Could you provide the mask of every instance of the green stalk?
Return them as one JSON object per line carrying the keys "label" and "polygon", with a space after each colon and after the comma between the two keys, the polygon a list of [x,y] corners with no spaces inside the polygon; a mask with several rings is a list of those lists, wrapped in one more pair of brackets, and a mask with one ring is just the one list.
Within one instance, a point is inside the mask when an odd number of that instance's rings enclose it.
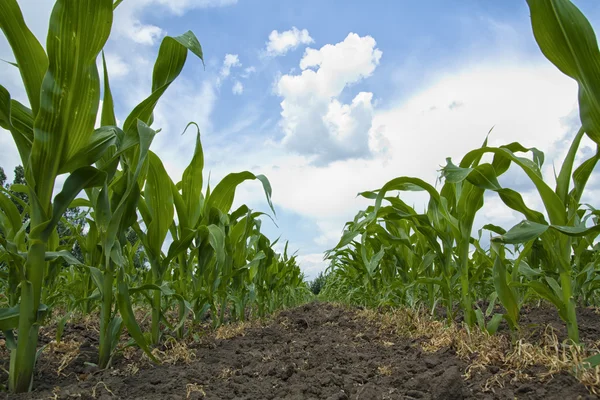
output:
{"label": "green stalk", "polygon": [[31,239],[26,266],[26,274],[25,279],[21,280],[21,290],[20,313],[18,329],[19,335],[16,351],[11,351],[11,359],[12,373],[9,380],[9,389],[16,394],[29,391],[32,386],[33,372],[35,366],[39,327],[37,310],[40,304],[41,290],[46,261],[45,260],[46,242],[39,239]]}
{"label": "green stalk", "polygon": [[564,271],[560,273],[560,278],[564,304],[565,304],[567,316],[567,329],[569,338],[575,343],[577,344],[580,342],[579,337],[578,325],[575,307],[575,303],[572,297],[572,290],[571,273],[568,271]]}
{"label": "green stalk", "polygon": [[[152,344],[157,345],[160,340],[160,320],[161,302],[161,298],[162,292],[156,289],[153,294],[152,311],[151,332],[151,336]],[[161,286],[159,282],[156,282],[157,286]]]}
{"label": "green stalk", "polygon": [[101,306],[100,333],[99,344],[99,360],[98,364],[99,368],[103,369],[107,368],[111,357],[112,341],[111,333],[109,328],[112,314],[113,288],[114,276],[114,272],[108,268],[104,271],[103,292],[103,296]]}
{"label": "green stalk", "polygon": [[446,283],[446,292],[447,290],[446,299],[446,303],[448,323],[451,324],[453,320],[453,311],[452,307],[454,302],[453,293],[451,285],[451,279],[452,273],[450,269],[452,257],[451,248],[447,248],[444,244],[445,249],[444,250],[445,253],[444,258],[444,270],[443,268],[444,279]]}
{"label": "green stalk", "polygon": [[472,327],[474,323],[472,303],[471,299],[469,278],[468,257],[468,240],[460,242],[460,249],[459,253],[460,261],[460,274],[462,294],[462,303],[464,315],[464,320],[468,327]]}
{"label": "green stalk", "polygon": [[[185,297],[188,292],[187,287],[188,277],[189,273],[187,265],[187,251],[178,255],[179,261],[179,282],[178,280],[180,294]],[[183,338],[185,333],[185,324],[182,324],[177,333],[178,338]],[[180,308],[179,313],[179,318],[182,319],[186,310]]]}

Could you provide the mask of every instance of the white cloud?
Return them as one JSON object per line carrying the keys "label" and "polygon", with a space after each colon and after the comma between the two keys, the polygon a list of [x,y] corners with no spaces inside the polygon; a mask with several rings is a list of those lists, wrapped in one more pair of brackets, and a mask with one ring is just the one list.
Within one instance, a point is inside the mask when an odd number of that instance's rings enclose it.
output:
{"label": "white cloud", "polygon": [[[197,85],[184,77],[179,77],[172,85],[158,104],[155,114],[155,121],[152,128],[163,130],[155,138],[151,148],[159,155],[174,182],[180,180],[184,170],[192,159],[196,138],[196,132],[194,126],[190,127],[186,133],[181,135],[186,125],[192,121],[198,124],[203,136],[203,145],[206,145],[206,132],[212,132],[211,117],[217,97],[215,88],[213,83],[205,80],[201,85]],[[180,106],[185,103],[185,107]]]}
{"label": "white cloud", "polygon": [[370,153],[368,133],[371,127],[373,118],[372,93],[362,92],[357,94],[349,105],[342,103],[339,98],[345,88],[371,75],[379,63],[382,52],[376,48],[376,41],[370,36],[361,37],[351,32],[343,41],[334,45],[325,45],[319,50],[307,48],[300,62],[302,72],[298,75],[288,74],[281,76],[277,83],[276,92],[282,99],[281,124],[285,135],[283,142],[288,149],[303,155],[314,156],[316,164],[325,164],[332,161],[353,158],[368,157]]}
{"label": "white cloud", "polygon": [[328,262],[323,260],[323,253],[314,253],[310,254],[301,255],[297,257],[298,264],[301,265],[303,271],[306,279],[311,280],[316,278],[320,272],[326,269],[328,265]]}
{"label": "white cloud", "polygon": [[231,72],[231,69],[235,67],[241,67],[242,65],[239,60],[239,58],[237,54],[226,54],[224,60],[223,65],[220,71],[220,73],[221,77],[225,78],[229,76]]}
{"label": "white cloud", "polygon": [[116,9],[113,30],[117,35],[125,37],[137,43],[147,45],[152,45],[166,33],[160,27],[142,22],[142,15],[146,9],[157,6],[165,9],[171,14],[178,16],[183,15],[186,11],[203,8],[229,6],[237,3],[237,0],[126,0]]}
{"label": "white cloud", "polygon": [[232,93],[236,95],[240,95],[243,93],[244,89],[244,88],[243,84],[239,81],[235,81],[235,82],[232,87]]}
{"label": "white cloud", "polygon": [[[301,255],[318,253],[334,246],[339,239],[345,222],[352,219],[358,211],[373,203],[355,195],[359,192],[379,188],[386,182],[398,176],[416,176],[434,185],[447,156],[457,164],[467,151],[480,147],[490,127],[495,126],[488,143],[493,146],[519,141],[526,147],[536,147],[547,153],[545,173],[551,186],[551,161],[561,162],[565,134],[574,128],[562,117],[571,116],[577,104],[577,88],[575,83],[548,64],[519,63],[506,65],[497,63],[465,66],[456,71],[449,71],[415,94],[385,108],[373,110],[373,127],[369,136],[372,158],[339,160],[325,165],[315,165],[307,155],[290,154],[285,146],[273,141],[267,141],[250,148],[245,142],[227,150],[230,162],[223,162],[223,170],[249,170],[267,175],[273,187],[273,200],[275,205],[300,216],[302,221],[311,221],[316,228],[315,234],[302,243],[290,242],[290,248],[299,248]],[[523,217],[508,209],[495,194],[490,194],[475,223],[476,230],[488,222],[509,228]],[[259,186],[249,184],[240,191],[237,201],[265,210],[264,196]],[[425,194],[404,192],[401,197],[420,212],[425,208],[427,198]],[[317,256],[311,260],[299,259],[306,274],[314,276],[326,264],[317,264]],[[527,205],[540,211],[544,209],[536,192],[526,191],[522,194]],[[510,173],[505,187],[524,186],[518,174]],[[296,230],[294,226],[282,226],[283,232]]]}
{"label": "white cloud", "polygon": [[281,32],[281,33],[276,30],[272,31],[269,36],[269,40],[266,44],[266,53],[270,56],[278,56],[286,54],[290,50],[296,49],[301,44],[309,44],[315,42],[310,36],[308,30],[304,29],[300,30],[293,26],[291,30]]}
{"label": "white cloud", "polygon": [[[110,80],[120,79],[128,75],[130,71],[130,66],[120,55],[113,52],[105,52],[105,57]],[[100,74],[104,73],[103,72],[102,65],[102,58],[98,57],[97,63]]]}
{"label": "white cloud", "polygon": [[247,78],[251,75],[256,72],[256,68],[253,66],[252,66],[245,68],[244,71],[241,76],[243,78]]}
{"label": "white cloud", "polygon": [[159,27],[154,25],[143,23],[140,19],[143,11],[154,2],[151,0],[135,0],[131,1],[125,1],[121,3],[114,13],[113,32],[117,37],[122,37],[130,40],[138,44],[147,45],[152,45],[164,35],[163,30]]}

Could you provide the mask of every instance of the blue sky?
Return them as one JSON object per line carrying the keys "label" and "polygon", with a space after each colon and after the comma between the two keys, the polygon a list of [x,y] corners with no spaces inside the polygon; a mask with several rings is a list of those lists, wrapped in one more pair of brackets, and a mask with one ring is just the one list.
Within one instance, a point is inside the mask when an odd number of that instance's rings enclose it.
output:
{"label": "blue sky", "polygon": [[[335,245],[345,222],[368,203],[354,196],[360,191],[374,189],[396,176],[417,176],[433,183],[447,156],[458,161],[465,152],[480,145],[489,129],[495,125],[490,141],[495,146],[515,141],[544,150],[547,156],[546,176],[552,178],[552,162],[559,163],[566,145],[578,127],[576,85],[542,57],[531,34],[528,8],[525,1],[452,0],[394,1],[125,0],[116,12],[114,27],[106,52],[119,121],[123,121],[131,109],[149,93],[152,67],[162,36],[194,31],[203,46],[206,68],[191,55],[178,82],[171,87],[156,111],[155,128],[163,128],[152,149],[160,155],[173,179],[178,180],[191,157],[194,140],[193,132],[180,136],[188,121],[199,123],[212,183],[229,173],[245,170],[265,174],[271,180],[278,227],[265,220],[264,229],[273,239],[281,235],[297,253],[308,278],[324,268],[321,253]],[[52,0],[20,0],[26,19],[36,35],[44,42]],[[475,226],[490,222],[510,228],[521,217],[504,206],[499,199],[489,195]],[[250,182],[241,187],[235,202],[266,211],[267,206],[258,183]],[[505,179],[506,186],[521,189],[529,206],[542,210],[540,200],[517,171],[510,171]],[[17,99],[25,100],[17,72],[4,64],[0,68],[0,81]],[[18,161],[9,135],[0,135],[0,164],[9,171]],[[574,0],[595,26],[600,26],[600,3],[594,0]],[[0,39],[0,59],[12,59],[8,44]],[[595,177],[590,184],[589,199],[598,195]],[[410,199],[420,208],[425,198],[411,194]],[[593,146],[587,141],[580,155],[589,154]]]}

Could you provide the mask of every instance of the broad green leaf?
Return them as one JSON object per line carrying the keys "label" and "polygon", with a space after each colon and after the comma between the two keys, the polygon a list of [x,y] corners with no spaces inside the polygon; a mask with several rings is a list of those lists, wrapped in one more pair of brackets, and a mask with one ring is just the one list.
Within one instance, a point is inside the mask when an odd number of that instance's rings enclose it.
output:
{"label": "broad green leaf", "polygon": [[8,238],[12,238],[22,227],[22,218],[17,208],[11,199],[2,193],[0,193],[0,211],[6,216],[6,220],[5,224],[10,229],[5,233]]}
{"label": "broad green leaf", "polygon": [[[505,159],[518,165],[527,175],[536,187],[552,223],[562,225],[566,224],[566,208],[560,198],[544,181],[538,164],[543,158],[543,154],[535,149],[526,149],[518,143],[514,143],[508,146],[503,146],[499,148],[484,148],[471,151],[466,155],[461,162],[461,168],[467,168],[462,165],[470,165],[473,160],[478,158],[487,153],[493,153],[495,158],[494,163],[496,166],[500,160]],[[540,223],[539,215],[527,208],[524,204],[520,195],[516,192],[501,188],[493,178],[493,171],[498,168],[491,169],[487,167],[484,174],[471,180],[471,183],[477,185],[482,188],[498,192],[501,197],[509,207],[524,213],[527,217],[531,219],[535,218]],[[516,156],[513,151],[530,151],[535,155],[533,163],[530,159]],[[501,168],[503,173],[508,166]]]}
{"label": "broad green leaf", "polygon": [[[11,47],[21,74],[23,81],[34,115],[37,115],[40,105],[40,93],[42,86],[42,82],[48,68],[49,62],[44,49],[35,36],[29,29],[26,24],[19,6],[16,0],[4,0],[0,2],[0,26]],[[58,23],[55,18],[50,22]]]}
{"label": "broad green leaf", "polygon": [[128,287],[126,283],[120,280],[117,284],[117,302],[121,316],[130,336],[134,339],[137,344],[153,362],[159,362],[152,353],[144,336],[135,318],[134,312],[133,312],[131,300]]}
{"label": "broad green leaf", "polygon": [[71,173],[66,180],[60,193],[54,198],[52,218],[49,225],[47,226],[45,234],[49,235],[71,203],[83,189],[100,186],[104,185],[106,178],[106,173],[90,166],[86,166],[78,169]]}
{"label": "broad green leaf", "polygon": [[582,127],[574,138],[566,155],[557,178],[556,193],[565,205],[567,204],[567,195],[569,191],[569,186],[573,168],[573,164],[582,138],[585,132]]}
{"label": "broad green leaf", "polygon": [[103,273],[99,269],[94,267],[89,266],[87,267],[90,272],[93,281],[99,291],[100,295],[103,296],[104,283],[104,277]]}
{"label": "broad green leaf", "polygon": [[42,209],[48,204],[52,194],[56,177],[66,163],[91,141],[99,103],[100,89],[96,59],[107,40],[111,29],[113,15],[111,0],[80,0],[75,6],[66,0],[57,0],[50,19],[47,47],[49,63],[47,72],[42,82],[40,108],[34,123],[34,139],[31,154],[30,171],[27,176],[28,182],[34,188]]}
{"label": "broad green leaf", "polygon": [[579,85],[579,107],[582,124],[588,136],[596,143],[600,143],[600,53],[595,33],[590,23],[577,7],[569,0],[527,0],[531,13],[531,19],[534,36],[542,52],[559,70],[577,81]]}
{"label": "broad green leaf", "polygon": [[597,150],[596,154],[585,161],[574,171],[573,175],[573,179],[574,187],[570,193],[576,203],[579,203],[583,194],[584,189],[600,158],[600,154]]}
{"label": "broad green leaf", "polygon": [[59,173],[65,173],[81,167],[92,165],[102,157],[106,153],[108,149],[116,144],[117,138],[117,133],[118,128],[114,127],[104,126],[94,131],[89,143],[84,146],[70,159],[66,161],[59,171]]}
{"label": "broad green leaf", "polygon": [[174,240],[170,246],[168,251],[167,256],[164,261],[167,264],[181,253],[186,253],[197,234],[197,231],[189,231],[184,237],[180,239]]}
{"label": "broad green leaf", "polygon": [[70,265],[83,265],[78,259],[74,257],[72,253],[66,250],[61,250],[59,251],[49,251],[45,253],[45,257],[46,261],[54,261],[60,258],[62,259]]}
{"label": "broad green leaf", "polygon": [[200,138],[200,131],[198,127],[195,123],[190,123],[186,128],[193,124],[196,126],[197,130],[195,150],[192,160],[184,172],[182,177],[181,186],[182,197],[186,212],[186,219],[182,220],[180,215],[179,224],[185,228],[195,228],[199,220],[202,210],[203,196],[202,192],[203,180],[204,156]]}
{"label": "broad green leaf", "polygon": [[0,127],[10,131],[18,150],[22,162],[25,167],[28,165],[33,139],[33,119],[32,112],[15,100],[11,100],[10,93],[0,84]]}
{"label": "broad green leaf", "polygon": [[501,322],[504,317],[504,315],[500,314],[494,314],[491,319],[488,323],[486,329],[489,334],[494,335],[497,331]]}
{"label": "broad green leaf", "polygon": [[223,213],[229,213],[234,200],[235,192],[238,185],[247,180],[251,180],[258,179],[262,182],[266,197],[272,210],[274,211],[270,200],[271,194],[270,186],[265,177],[261,175],[257,176],[247,171],[237,173],[233,173],[229,174],[219,182],[205,202],[205,215],[209,212],[212,206]]}
{"label": "broad green leaf", "polygon": [[[15,329],[17,329],[19,321],[19,305],[9,308],[0,308],[0,331],[9,331]],[[40,304],[38,311],[38,320],[42,319],[44,315],[48,312],[48,308],[45,304]]]}
{"label": "broad green leaf", "polygon": [[502,251],[498,245],[492,244],[492,248],[494,253],[493,278],[494,286],[499,299],[507,312],[507,316],[512,327],[517,326],[519,315],[519,308],[515,294],[509,284],[507,277],[507,272],[501,254]]}
{"label": "broad green leaf", "polygon": [[600,232],[600,225],[596,225],[589,228],[583,226],[563,226],[542,224],[530,221],[523,221],[516,225],[505,234],[493,239],[504,243],[513,244],[524,243],[539,237],[549,229],[559,232],[568,236],[577,237],[585,236],[594,233]]}
{"label": "broad green leaf", "polygon": [[223,265],[225,261],[225,234],[221,228],[215,225],[210,225],[206,228],[208,235],[208,239],[211,246],[214,250],[216,255],[218,265]]}
{"label": "broad green leaf", "polygon": [[174,213],[173,197],[171,188],[173,184],[158,156],[152,152],[149,152],[149,168],[144,193],[144,197],[150,213],[151,220],[146,222],[147,226],[148,246],[147,250],[152,252],[156,258],[160,255],[161,249],[173,219]]}
{"label": "broad green leaf", "polygon": [[154,67],[152,81],[152,94],[138,105],[134,109],[126,119],[123,126],[123,130],[127,132],[136,126],[138,120],[142,120],[146,125],[151,125],[152,119],[152,114],[158,101],[170,85],[179,75],[186,61],[188,50],[197,55],[203,61],[202,51],[198,40],[190,30],[184,34],[176,37],[167,36],[162,41]]}

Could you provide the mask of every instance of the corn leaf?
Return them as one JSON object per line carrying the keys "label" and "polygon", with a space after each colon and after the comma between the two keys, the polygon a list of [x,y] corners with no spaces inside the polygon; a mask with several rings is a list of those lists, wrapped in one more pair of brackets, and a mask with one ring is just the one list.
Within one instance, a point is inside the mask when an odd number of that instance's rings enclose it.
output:
{"label": "corn leaf", "polygon": [[3,0],[0,4],[0,28],[4,33],[11,47],[21,74],[27,95],[34,115],[37,115],[40,105],[40,93],[42,86],[42,82],[48,68],[49,62],[45,52],[42,46],[34,35],[29,29],[26,24],[19,6],[16,0]]}
{"label": "corn leaf", "polygon": [[580,117],[584,128],[589,137],[596,143],[600,143],[600,53],[596,37],[591,24],[576,6],[569,0],[528,0],[531,16],[532,27],[534,36],[542,52],[559,70],[577,81],[579,86],[579,103]]}
{"label": "corn leaf", "polygon": [[34,140],[31,152],[31,174],[27,177],[29,184],[34,187],[43,208],[52,195],[55,179],[62,166],[90,142],[98,109],[100,90],[96,59],[109,36],[113,17],[111,0],[82,0],[73,4],[65,0],[58,0],[54,7],[50,22],[47,47],[49,63],[48,70],[42,82],[40,109],[34,123]]}

